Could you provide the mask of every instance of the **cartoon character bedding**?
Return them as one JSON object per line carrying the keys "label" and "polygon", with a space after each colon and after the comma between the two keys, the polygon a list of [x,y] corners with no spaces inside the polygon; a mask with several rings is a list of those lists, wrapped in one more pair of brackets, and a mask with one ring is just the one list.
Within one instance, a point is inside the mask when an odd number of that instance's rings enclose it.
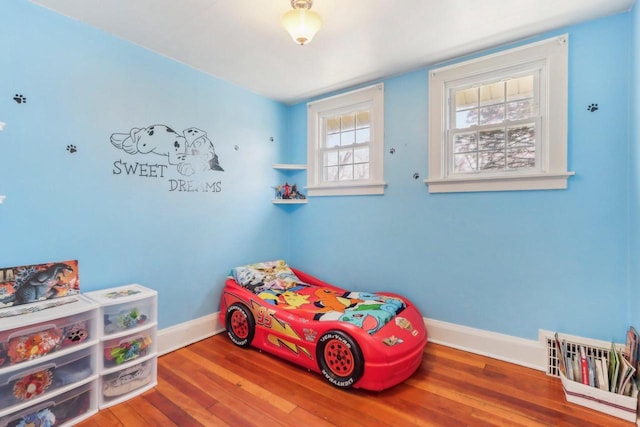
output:
{"label": "cartoon character bedding", "polygon": [[372,334],[379,330],[407,306],[401,299],[372,293],[343,291],[332,288],[308,284],[301,281],[286,263],[282,260],[278,260],[248,265],[232,269],[231,276],[241,286],[250,290],[268,303],[287,309],[296,310],[297,315],[313,320],[337,320],[354,324]]}

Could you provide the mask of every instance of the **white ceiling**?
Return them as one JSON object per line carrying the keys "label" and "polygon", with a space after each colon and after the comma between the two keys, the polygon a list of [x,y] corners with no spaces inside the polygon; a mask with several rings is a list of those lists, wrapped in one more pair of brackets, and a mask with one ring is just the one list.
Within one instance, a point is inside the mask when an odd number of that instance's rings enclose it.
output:
{"label": "white ceiling", "polygon": [[323,17],[324,25],[309,45],[299,46],[293,42],[280,23],[281,15],[291,9],[290,0],[30,0],[38,4],[122,38],[264,96],[287,103],[293,103],[321,94],[416,69],[472,52],[528,37],[561,27],[630,10],[635,0],[315,0],[312,9]]}

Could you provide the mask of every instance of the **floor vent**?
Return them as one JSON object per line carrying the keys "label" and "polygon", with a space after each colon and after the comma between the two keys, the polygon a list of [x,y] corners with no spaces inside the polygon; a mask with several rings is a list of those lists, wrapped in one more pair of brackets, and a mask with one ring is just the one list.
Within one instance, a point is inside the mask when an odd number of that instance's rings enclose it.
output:
{"label": "floor vent", "polygon": [[[578,337],[568,335],[558,334],[560,341],[564,341],[566,345],[567,356],[578,355],[580,347],[584,345],[587,355],[598,359],[609,360],[609,352],[611,344],[603,341],[599,341]],[[554,332],[544,331],[540,331],[540,337],[545,346],[547,365],[547,375],[559,377],[559,353],[556,348],[554,336]],[[616,347],[621,350],[621,345],[617,344]]]}

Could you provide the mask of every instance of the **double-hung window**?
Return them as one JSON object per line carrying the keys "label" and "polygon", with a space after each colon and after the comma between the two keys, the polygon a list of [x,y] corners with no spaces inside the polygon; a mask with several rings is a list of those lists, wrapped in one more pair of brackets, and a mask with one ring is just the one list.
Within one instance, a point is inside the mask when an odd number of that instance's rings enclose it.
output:
{"label": "double-hung window", "polygon": [[382,83],[369,87],[309,103],[308,108],[308,176],[307,190],[309,196],[353,195],[383,194],[385,185],[383,179],[383,129],[384,87]]}
{"label": "double-hung window", "polygon": [[429,177],[426,181],[431,192],[443,192],[554,189],[566,188],[566,180],[572,173],[567,171],[567,67],[568,36],[563,36],[532,44],[431,71],[429,83],[430,116],[429,147]]}

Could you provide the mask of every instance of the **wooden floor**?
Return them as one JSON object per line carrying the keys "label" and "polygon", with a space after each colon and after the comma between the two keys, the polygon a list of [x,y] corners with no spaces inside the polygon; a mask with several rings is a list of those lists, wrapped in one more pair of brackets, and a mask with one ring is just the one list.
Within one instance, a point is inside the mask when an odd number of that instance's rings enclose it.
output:
{"label": "wooden floor", "polygon": [[262,426],[574,426],[635,426],[630,423],[566,402],[560,381],[542,372],[433,344],[427,345],[421,367],[408,381],[384,392],[369,392],[358,390],[342,391],[326,383],[320,376],[253,349],[240,349],[231,344],[223,333],[158,358],[158,387],[130,400],[102,411],[78,425],[82,427],[97,426]]}

